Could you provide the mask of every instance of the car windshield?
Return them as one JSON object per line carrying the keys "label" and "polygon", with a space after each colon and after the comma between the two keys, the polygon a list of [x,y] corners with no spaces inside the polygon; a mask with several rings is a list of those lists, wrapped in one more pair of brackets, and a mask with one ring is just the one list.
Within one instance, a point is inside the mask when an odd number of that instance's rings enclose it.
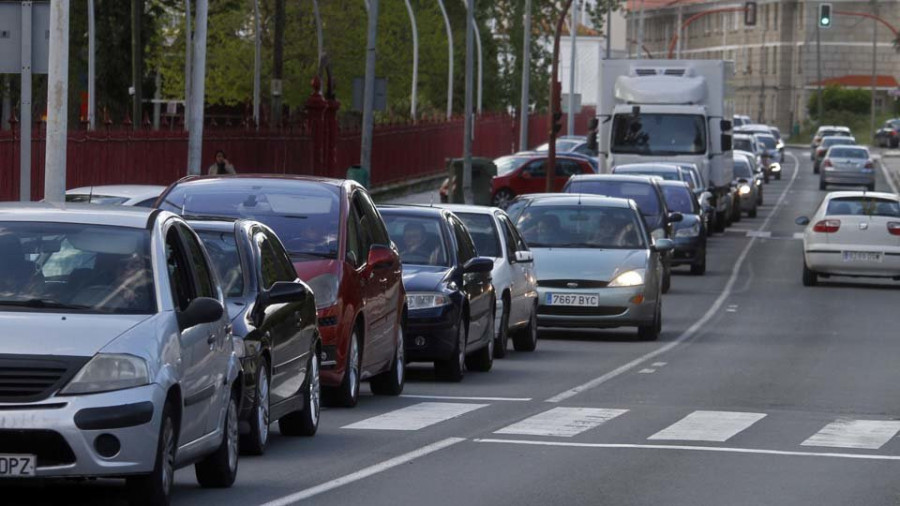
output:
{"label": "car windshield", "polygon": [[753,148],[753,143],[751,139],[745,137],[739,138],[733,138],[733,149],[745,151],[750,152],[756,152]]}
{"label": "car windshield", "polygon": [[757,135],[758,141],[764,144],[767,149],[776,149],[777,143],[774,137],[767,135]]}
{"label": "car windshield", "polygon": [[291,255],[295,257],[302,256],[337,258],[340,228],[339,218],[340,212],[339,187],[287,180],[244,181],[235,179],[229,181],[219,180],[201,181],[175,186],[162,203],[160,208],[189,217],[202,216],[216,216],[251,219],[261,222],[273,229]]}
{"label": "car windshield", "polygon": [[24,308],[36,310],[125,314],[149,314],[157,312],[150,254],[150,234],[149,230],[122,227],[65,223],[25,222],[0,222],[0,310],[20,311]]}
{"label": "car windshield", "polygon": [[829,130],[824,130],[821,135],[822,137],[831,136],[844,136],[849,137],[850,133],[846,131],[842,130],[827,129]]}
{"label": "car windshield", "polygon": [[680,181],[681,179],[677,169],[676,171],[661,169],[638,167],[631,168],[629,167],[619,167],[614,168],[613,173],[618,174],[637,175],[656,176],[668,181]]}
{"label": "car windshield", "polygon": [[853,197],[840,197],[831,199],[828,204],[826,211],[826,215],[858,215],[871,216],[900,217],[900,203],[894,200],[874,197],[855,196]]}
{"label": "car windshield", "polygon": [[477,255],[498,258],[503,256],[501,250],[498,233],[492,216],[484,214],[464,213],[455,213],[461,219],[468,229],[476,247]]}
{"label": "car windshield", "polygon": [[828,158],[868,159],[868,152],[864,149],[841,147],[839,146],[831,148],[828,152]]}
{"label": "car windshield", "polygon": [[848,137],[829,137],[822,140],[823,147],[828,147],[836,145],[855,145],[856,143],[855,139]]}
{"label": "car windshield", "polygon": [[702,154],[706,152],[706,128],[703,115],[642,113],[636,116],[629,114],[619,114],[614,117],[612,153],[636,153],[646,155],[673,155]]}
{"label": "car windshield", "polygon": [[64,200],[68,203],[86,203],[102,205],[120,205],[129,200],[127,197],[109,196],[93,194],[67,194]]}
{"label": "car windshield", "polygon": [[523,157],[507,156],[494,160],[494,162],[497,167],[497,172],[498,176],[505,175],[513,171],[523,164],[528,159]]}
{"label": "car windshield", "polygon": [[771,131],[773,136],[778,140],[781,140],[781,134],[779,129],[772,127],[774,128],[770,128],[770,132]]}
{"label": "car windshield", "polygon": [[517,226],[529,246],[539,248],[592,248],[615,249],[635,249],[644,248],[644,238],[638,215],[629,208],[581,205],[531,206],[517,221]]}
{"label": "car windshield", "polygon": [[449,254],[441,230],[439,218],[407,216],[390,213],[385,213],[383,216],[391,239],[399,248],[402,264],[437,266],[444,267],[449,266]]}
{"label": "car windshield", "polygon": [[671,185],[661,185],[668,210],[672,212],[677,212],[685,214],[697,214],[694,205],[693,195],[688,187]]}
{"label": "car windshield", "polygon": [[746,178],[748,179],[753,177],[753,172],[749,164],[746,159],[737,159],[737,157],[734,161],[734,166],[733,173],[735,178]]}
{"label": "car windshield", "polygon": [[661,212],[658,197],[651,183],[627,181],[603,180],[573,180],[566,188],[566,193],[582,193],[632,199],[636,202],[642,214],[646,216],[657,215]]}
{"label": "car windshield", "polygon": [[243,270],[234,232],[230,231],[226,232],[197,230],[198,235],[204,244],[226,297],[233,298],[242,297],[244,289]]}

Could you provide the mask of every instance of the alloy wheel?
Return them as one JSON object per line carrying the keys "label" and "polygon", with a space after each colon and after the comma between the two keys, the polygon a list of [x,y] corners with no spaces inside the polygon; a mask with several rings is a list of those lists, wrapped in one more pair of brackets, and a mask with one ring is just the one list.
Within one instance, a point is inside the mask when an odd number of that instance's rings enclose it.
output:
{"label": "alloy wheel", "polygon": [[163,444],[162,448],[164,452],[160,471],[162,474],[161,479],[162,487],[165,496],[169,496],[174,477],[174,466],[176,449],[175,438],[175,433],[173,423],[171,417],[164,418],[163,439]]}
{"label": "alloy wheel", "polygon": [[229,470],[234,471],[237,467],[239,447],[239,436],[237,408],[235,398],[229,401],[226,424],[226,431],[228,459],[228,466]]}
{"label": "alloy wheel", "polygon": [[269,383],[265,367],[260,367],[259,374],[257,408],[257,425],[259,432],[258,439],[264,446],[268,439],[270,417],[270,410]]}
{"label": "alloy wheel", "polygon": [[309,417],[315,426],[318,422],[320,407],[320,391],[319,368],[319,361],[317,353],[313,353],[310,361],[309,380]]}
{"label": "alloy wheel", "polygon": [[396,365],[397,385],[403,385],[405,373],[405,345],[402,324],[398,329],[398,341],[396,353]]}

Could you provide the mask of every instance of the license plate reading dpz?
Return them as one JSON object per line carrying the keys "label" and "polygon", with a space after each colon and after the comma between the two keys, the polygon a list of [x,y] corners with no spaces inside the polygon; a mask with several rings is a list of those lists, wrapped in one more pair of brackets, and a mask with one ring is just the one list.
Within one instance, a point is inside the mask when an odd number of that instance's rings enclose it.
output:
{"label": "license plate reading dpz", "polygon": [[16,478],[31,477],[35,476],[35,467],[36,457],[33,455],[9,454],[0,454],[0,477],[5,478]]}
{"label": "license plate reading dpz", "polygon": [[566,306],[589,307],[594,307],[599,305],[599,295],[582,294],[548,293],[546,297],[546,304],[553,306]]}

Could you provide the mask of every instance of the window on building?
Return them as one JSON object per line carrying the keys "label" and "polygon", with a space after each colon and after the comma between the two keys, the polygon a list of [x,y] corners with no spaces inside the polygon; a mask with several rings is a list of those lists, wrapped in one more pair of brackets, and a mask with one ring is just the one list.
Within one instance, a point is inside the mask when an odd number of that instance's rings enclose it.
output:
{"label": "window on building", "polygon": [[779,6],[776,2],[776,4],[773,4],[773,29],[778,30],[778,20],[779,10]]}
{"label": "window on building", "polygon": [[797,72],[798,74],[802,74],[803,64],[803,53],[804,47],[805,46],[801,45],[797,47],[798,54],[797,61]]}
{"label": "window on building", "polygon": [[739,29],[739,25],[742,14],[741,12],[733,12],[732,15],[732,31],[736,31]]}

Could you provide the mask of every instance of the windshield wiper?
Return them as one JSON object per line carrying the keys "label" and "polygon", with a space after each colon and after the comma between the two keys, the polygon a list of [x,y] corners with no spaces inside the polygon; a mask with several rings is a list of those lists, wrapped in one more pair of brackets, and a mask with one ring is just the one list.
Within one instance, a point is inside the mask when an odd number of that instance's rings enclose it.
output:
{"label": "windshield wiper", "polygon": [[90,306],[66,304],[55,301],[43,299],[33,298],[34,299],[14,300],[0,300],[0,306],[7,306],[24,307],[46,309],[72,309],[81,310],[94,309]]}

